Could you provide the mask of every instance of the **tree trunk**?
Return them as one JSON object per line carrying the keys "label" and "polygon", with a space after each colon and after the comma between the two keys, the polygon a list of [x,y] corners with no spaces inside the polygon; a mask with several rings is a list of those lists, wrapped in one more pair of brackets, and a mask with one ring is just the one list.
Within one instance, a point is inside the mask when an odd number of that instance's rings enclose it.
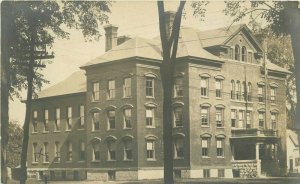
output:
{"label": "tree trunk", "polygon": [[35,36],[35,32],[32,32],[31,36],[30,53],[30,60],[28,68],[27,79],[28,87],[27,91],[26,108],[25,119],[23,127],[23,140],[21,158],[21,169],[20,184],[25,184],[27,179],[27,154],[29,138],[29,129],[31,113],[32,96],[33,92],[33,85],[34,71],[33,69],[35,60],[34,55],[34,48],[35,44],[34,41]]}

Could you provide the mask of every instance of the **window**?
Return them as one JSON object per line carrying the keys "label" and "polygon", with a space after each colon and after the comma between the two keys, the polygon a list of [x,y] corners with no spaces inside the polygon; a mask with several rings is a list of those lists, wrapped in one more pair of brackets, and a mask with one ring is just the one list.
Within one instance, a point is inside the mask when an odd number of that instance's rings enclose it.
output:
{"label": "window", "polygon": [[242,61],[247,62],[247,50],[245,46],[243,46],[242,49]]}
{"label": "window", "polygon": [[112,161],[116,160],[116,145],[115,141],[109,141],[107,142],[108,150],[108,160]]}
{"label": "window", "polygon": [[109,80],[108,83],[108,99],[114,99],[115,97],[115,80]]}
{"label": "window", "polygon": [[208,96],[208,78],[206,77],[201,77],[201,96]]}
{"label": "window", "polygon": [[175,77],[174,84],[174,97],[182,97],[183,95],[183,78],[181,77],[177,77],[176,79]]}
{"label": "window", "polygon": [[247,95],[247,90],[246,92],[247,88],[246,90],[247,86],[245,80],[242,84],[242,87],[241,96],[244,101],[246,101]]}
{"label": "window", "polygon": [[224,147],[223,149],[224,146],[224,142],[223,144],[224,140],[223,139],[217,138],[217,157],[224,157]]}
{"label": "window", "polygon": [[218,177],[221,178],[225,177],[225,170],[223,169],[218,169]]}
{"label": "window", "polygon": [[124,81],[123,89],[124,91],[124,97],[131,97],[131,78],[129,77],[127,78],[125,78]]}
{"label": "window", "polygon": [[209,178],[210,176],[210,169],[203,169],[203,177],[205,178]]}
{"label": "window", "polygon": [[248,101],[252,101],[252,86],[250,82],[248,84],[247,95],[247,99]]}
{"label": "window", "polygon": [[155,144],[154,140],[147,140],[146,145],[147,159],[148,160],[154,160],[155,158]]}
{"label": "window", "polygon": [[174,140],[174,158],[182,158],[184,157],[183,148],[183,138],[178,138]]}
{"label": "window", "polygon": [[92,98],[93,101],[98,101],[100,96],[99,86],[99,82],[95,82],[91,85],[93,85]]}
{"label": "window", "polygon": [[235,48],[235,60],[240,60],[240,49],[239,45],[236,45]]}
{"label": "window", "polygon": [[265,113],[263,112],[259,112],[259,128],[264,128],[265,117]]}
{"label": "window", "polygon": [[202,150],[202,157],[208,157],[208,156],[209,152],[208,154],[209,146],[208,148],[209,142],[209,138],[202,138],[201,142]]}
{"label": "window", "polygon": [[100,113],[98,112],[93,112],[92,115],[93,129],[94,130],[99,130],[100,128]]}
{"label": "window", "polygon": [[59,131],[60,129],[60,108],[56,108],[55,113],[55,125],[54,129],[55,131]]}
{"label": "window", "polygon": [[244,111],[239,111],[239,119],[238,128],[243,128],[244,126]]}
{"label": "window", "polygon": [[236,125],[237,111],[235,110],[231,110],[231,127],[236,127]]}
{"label": "window", "polygon": [[108,179],[109,181],[113,181],[116,180],[116,172],[114,171],[108,171]]}
{"label": "window", "polygon": [[183,126],[183,114],[182,110],[183,111],[182,107],[176,107],[174,110],[174,125],[175,127],[179,127]]}
{"label": "window", "polygon": [[251,128],[251,112],[247,111],[249,112],[246,112],[246,128]]}
{"label": "window", "polygon": [[252,53],[250,52],[248,52],[248,62],[250,63],[254,62],[252,60]]}
{"label": "window", "polygon": [[275,103],[276,95],[276,88],[275,87],[271,87],[270,92],[271,93],[270,97],[271,103]]}
{"label": "window", "polygon": [[37,111],[33,111],[33,119],[32,123],[33,127],[33,132],[37,132],[37,124],[38,126],[37,117]]}
{"label": "window", "polygon": [[221,98],[222,96],[222,80],[218,79],[216,79],[216,87],[215,85],[216,89],[216,96],[217,98]]}
{"label": "window", "polygon": [[49,130],[48,114],[48,110],[46,108],[44,111],[44,132],[48,132]]}
{"label": "window", "polygon": [[132,140],[124,140],[124,160],[131,160],[133,159],[132,146]]}
{"label": "window", "polygon": [[209,107],[202,107],[201,110],[201,125],[204,126],[209,126]]}
{"label": "window", "polygon": [[60,162],[60,143],[59,142],[55,142],[54,154],[55,158],[54,157],[54,162]]}
{"label": "window", "polygon": [[85,142],[84,141],[80,141],[79,154],[79,159],[80,161],[84,161],[86,156],[85,146]]}
{"label": "window", "polygon": [[277,129],[277,122],[278,114],[274,112],[272,112],[271,115],[271,117],[272,129],[275,130]]}
{"label": "window", "polygon": [[146,96],[149,97],[154,97],[154,79],[150,77],[146,77]]}
{"label": "window", "polygon": [[228,51],[228,53],[229,59],[233,59],[234,56],[233,52],[233,48],[229,48]]}
{"label": "window", "polygon": [[84,105],[80,105],[79,109],[80,113],[79,128],[80,129],[84,129],[85,119],[84,117],[85,113],[85,111],[84,113],[85,109]]}
{"label": "window", "polygon": [[237,100],[241,100],[241,85],[240,81],[237,81],[236,92],[236,98]]}
{"label": "window", "polygon": [[97,140],[96,140],[92,142],[93,156],[93,161],[100,161],[100,142]]}
{"label": "window", "polygon": [[67,110],[67,125],[66,130],[71,130],[72,128],[72,107],[68,107]]}
{"label": "window", "polygon": [[263,85],[259,85],[258,88],[258,101],[262,103],[264,103],[264,90],[265,90]]}
{"label": "window", "polygon": [[108,129],[115,129],[115,110],[110,110],[107,112],[108,120]]}
{"label": "window", "polygon": [[219,127],[223,127],[224,126],[223,121],[223,109],[219,108],[216,108],[216,126]]}
{"label": "window", "polygon": [[45,142],[44,145],[44,154],[43,152],[44,159],[44,163],[48,163],[49,161],[49,153],[48,142]]}
{"label": "window", "polygon": [[149,127],[154,127],[154,109],[152,108],[148,108],[150,107],[146,108],[146,126]]}
{"label": "window", "polygon": [[132,128],[131,117],[131,109],[124,109],[124,128]]}
{"label": "window", "polygon": [[231,99],[234,100],[235,98],[235,83],[233,79],[231,82]]}
{"label": "window", "polygon": [[67,148],[66,161],[72,161],[72,143],[71,142],[67,142]]}
{"label": "window", "polygon": [[38,158],[39,154],[37,147],[37,143],[33,143],[33,162],[38,162]]}

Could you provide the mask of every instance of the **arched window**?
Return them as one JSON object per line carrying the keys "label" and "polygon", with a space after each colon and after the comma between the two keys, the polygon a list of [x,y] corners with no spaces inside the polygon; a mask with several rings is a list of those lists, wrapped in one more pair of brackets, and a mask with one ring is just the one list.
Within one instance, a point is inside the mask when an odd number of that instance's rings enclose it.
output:
{"label": "arched window", "polygon": [[235,97],[235,83],[233,79],[231,82],[231,99],[233,99],[234,101]]}
{"label": "arched window", "polygon": [[247,61],[247,50],[245,46],[243,46],[242,49],[242,61],[248,62]]}
{"label": "arched window", "polygon": [[235,60],[240,60],[240,49],[239,45],[236,45],[235,48]]}

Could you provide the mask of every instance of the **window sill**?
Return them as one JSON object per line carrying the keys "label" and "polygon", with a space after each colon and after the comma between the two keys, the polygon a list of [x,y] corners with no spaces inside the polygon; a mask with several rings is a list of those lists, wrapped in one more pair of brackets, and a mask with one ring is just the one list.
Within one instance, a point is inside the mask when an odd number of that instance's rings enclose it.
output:
{"label": "window sill", "polygon": [[221,127],[215,127],[218,129],[224,129],[226,127],[223,126]]}
{"label": "window sill", "polygon": [[80,131],[84,131],[86,129],[83,128],[81,128],[76,130]]}
{"label": "window sill", "polygon": [[156,159],[147,159],[147,161],[151,162],[158,161]]}
{"label": "window sill", "polygon": [[183,157],[177,157],[172,159],[176,160],[183,160],[185,158]]}
{"label": "window sill", "polygon": [[266,105],[265,104],[264,102],[258,102],[258,104],[262,105]]}
{"label": "window sill", "polygon": [[151,99],[155,99],[155,97],[153,96],[146,96],[146,98]]}
{"label": "window sill", "polygon": [[49,133],[49,131],[44,131],[41,133],[45,134]]}
{"label": "window sill", "polygon": [[84,160],[80,160],[82,161],[78,161],[78,163],[85,163],[87,161]]}
{"label": "window sill", "polygon": [[38,165],[38,162],[32,162],[32,165]]}
{"label": "window sill", "polygon": [[92,160],[91,163],[100,163],[100,160]]}
{"label": "window sill", "polygon": [[110,132],[111,131],[115,131],[117,129],[113,128],[115,129],[108,129],[106,130]]}
{"label": "window sill", "polygon": [[210,126],[208,125],[201,125],[201,127],[206,128],[210,128]]}
{"label": "window sill", "polygon": [[58,130],[56,130],[52,132],[56,133],[60,133],[62,131]]}
{"label": "window sill", "polygon": [[49,164],[51,162],[43,162],[43,164]]}
{"label": "window sill", "polygon": [[207,96],[201,96],[201,98],[208,99],[210,98]]}
{"label": "window sill", "polygon": [[72,161],[66,161],[66,163],[72,163]]}
{"label": "window sill", "polygon": [[153,129],[157,127],[154,126],[146,126],[146,128]]}
{"label": "window sill", "polygon": [[222,100],[224,98],[220,97],[216,97],[217,100]]}
{"label": "window sill", "polygon": [[65,132],[71,132],[73,130],[67,129],[69,130],[65,130]]}
{"label": "window sill", "polygon": [[92,100],[91,103],[99,103],[101,101],[99,100]]}
{"label": "window sill", "polygon": [[224,156],[217,156],[217,158],[225,159],[224,158]]}
{"label": "window sill", "polygon": [[208,156],[203,156],[200,158],[207,159],[212,158]]}
{"label": "window sill", "polygon": [[123,130],[132,130],[132,127],[128,128],[130,127],[124,127]]}
{"label": "window sill", "polygon": [[38,132],[32,132],[32,134],[38,134]]}

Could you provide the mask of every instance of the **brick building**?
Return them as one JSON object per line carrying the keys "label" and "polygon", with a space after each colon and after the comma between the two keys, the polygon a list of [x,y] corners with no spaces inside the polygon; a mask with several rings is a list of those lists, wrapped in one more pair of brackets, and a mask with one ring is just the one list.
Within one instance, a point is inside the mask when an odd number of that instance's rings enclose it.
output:
{"label": "brick building", "polygon": [[[34,100],[32,110],[32,125],[30,129],[30,137],[27,166],[30,177],[42,177],[46,175],[53,179],[124,180],[137,180],[163,178],[162,105],[162,87],[159,67],[162,61],[160,38],[149,39],[138,37],[117,37],[118,27],[110,25],[106,27],[106,53],[80,67],[83,71],[76,72],[65,80],[41,92],[38,99]],[[219,177],[258,177],[262,175],[275,175],[286,171],[286,134],[285,79],[288,72],[282,68],[263,60],[263,49],[246,25],[237,25],[226,28],[204,31],[186,27],[181,28],[174,79],[173,105],[174,123],[173,133],[174,171],[175,177],[188,178]]]}

